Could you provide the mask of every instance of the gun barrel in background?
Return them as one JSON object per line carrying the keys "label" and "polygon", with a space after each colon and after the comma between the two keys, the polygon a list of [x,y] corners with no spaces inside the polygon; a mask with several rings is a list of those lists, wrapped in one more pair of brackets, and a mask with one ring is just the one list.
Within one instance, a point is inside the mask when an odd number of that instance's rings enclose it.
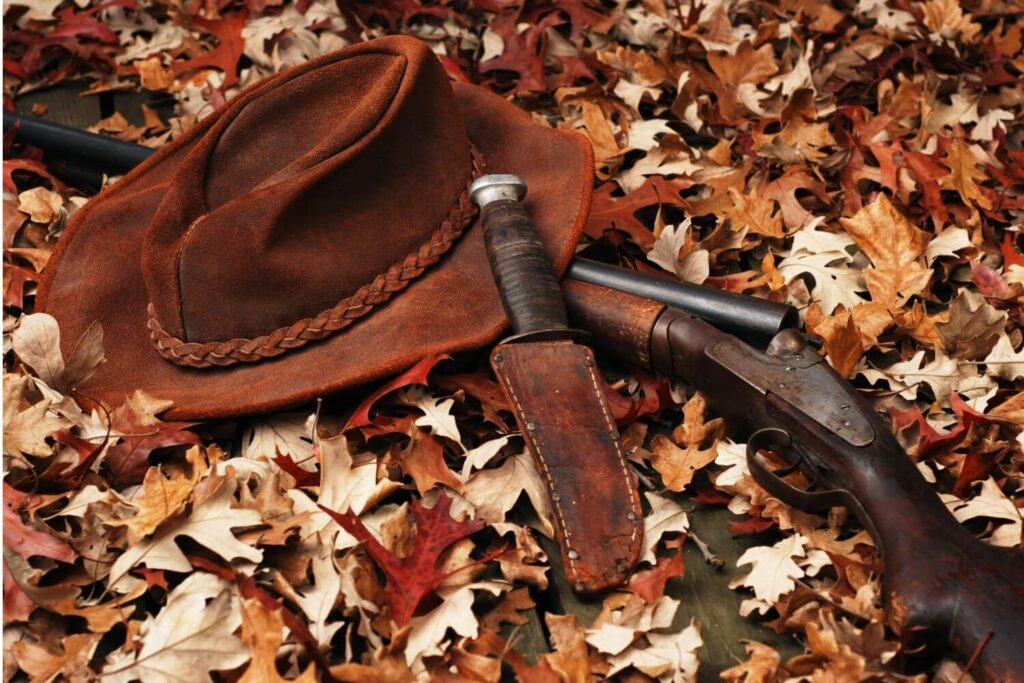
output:
{"label": "gun barrel in background", "polygon": [[3,116],[3,133],[8,134],[13,127],[17,126],[17,141],[39,147],[52,155],[82,160],[100,168],[123,173],[138,165],[154,153],[155,149],[57,124],[34,117],[20,115],[4,109]]}
{"label": "gun barrel in background", "polygon": [[712,287],[692,284],[645,274],[635,271],[577,257],[571,263],[566,277],[624,292],[668,305],[696,316],[726,332],[734,334],[755,345],[763,346],[781,330],[798,326],[800,317],[793,306],[725,291]]}

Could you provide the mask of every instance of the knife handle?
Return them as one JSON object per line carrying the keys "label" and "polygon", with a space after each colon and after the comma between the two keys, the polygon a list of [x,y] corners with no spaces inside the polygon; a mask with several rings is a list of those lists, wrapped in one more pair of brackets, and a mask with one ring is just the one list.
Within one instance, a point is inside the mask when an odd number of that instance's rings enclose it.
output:
{"label": "knife handle", "polygon": [[507,315],[516,335],[551,330],[568,330],[568,319],[559,283],[545,248],[519,200],[525,193],[525,186],[516,176],[490,175],[478,179],[471,188],[470,194],[480,207],[486,252]]}

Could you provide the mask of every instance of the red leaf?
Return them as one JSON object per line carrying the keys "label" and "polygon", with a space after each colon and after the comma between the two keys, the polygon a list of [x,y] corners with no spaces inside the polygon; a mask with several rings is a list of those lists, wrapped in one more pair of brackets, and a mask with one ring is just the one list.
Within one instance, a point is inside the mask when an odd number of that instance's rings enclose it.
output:
{"label": "red leaf", "polygon": [[626,591],[634,593],[648,603],[654,603],[664,595],[665,587],[669,579],[683,575],[684,569],[683,555],[681,547],[675,554],[659,558],[655,566],[651,569],[634,574],[625,588]]}
{"label": "red leaf", "polygon": [[168,586],[165,574],[163,570],[156,570],[141,566],[135,570],[143,576],[148,588],[159,587],[168,590]]}
{"label": "red leaf", "polygon": [[1001,246],[1001,250],[1004,260],[1004,270],[1008,269],[1013,265],[1020,265],[1024,266],[1024,255],[1017,251],[1014,245],[1009,232],[1006,232]]}
{"label": "red leaf", "polygon": [[26,621],[36,606],[30,597],[21,589],[8,568],[5,557],[3,564],[3,621],[4,625],[17,621]]}
{"label": "red leaf", "polygon": [[215,36],[218,42],[213,50],[192,59],[173,63],[170,67],[177,72],[192,71],[203,68],[215,68],[224,72],[224,80],[220,88],[225,89],[236,85],[238,81],[237,65],[244,52],[244,40],[241,34],[249,13],[245,10],[236,12],[225,14],[218,20],[209,20],[198,17],[194,18],[195,23],[205,31]]}
{"label": "red leaf", "polygon": [[190,422],[164,422],[148,412],[147,406],[133,398],[117,408],[111,415],[111,425],[113,430],[122,435],[121,442],[110,447],[103,462],[111,469],[115,482],[119,484],[136,484],[141,482],[149,465],[148,460],[151,453],[160,448],[188,445],[201,445],[201,439],[195,433],[185,430],[196,423]]}
{"label": "red leaf", "polygon": [[418,499],[412,499],[410,508],[417,532],[413,546],[406,557],[400,558],[383,547],[367,529],[357,515],[349,511],[340,513],[319,506],[359,541],[388,579],[384,588],[395,623],[401,628],[409,622],[422,600],[449,575],[438,571],[437,565],[440,557],[450,545],[484,527],[484,522],[478,520],[456,521],[449,515],[452,499],[442,492],[433,509],[424,508]]}
{"label": "red leaf", "polygon": [[775,526],[776,522],[770,518],[766,518],[759,516],[764,507],[756,506],[747,511],[748,518],[739,521],[729,522],[729,532],[734,536],[754,535],[765,531]]}
{"label": "red leaf", "polygon": [[967,427],[962,421],[948,432],[939,432],[930,426],[918,406],[913,406],[904,411],[891,407],[888,411],[894,427],[898,431],[905,429],[916,423],[921,437],[915,452],[916,458],[945,453],[951,450],[965,438],[967,433]]}
{"label": "red leaf", "polygon": [[518,30],[519,12],[507,12],[496,16],[490,27],[501,37],[504,47],[503,53],[480,64],[479,69],[480,73],[488,73],[496,71],[508,71],[516,73],[518,77],[515,92],[520,93],[545,92],[547,87],[544,81],[544,57],[546,50],[546,40],[545,33],[548,27],[564,23],[557,13],[552,12],[522,32]]}
{"label": "red leaf", "polygon": [[1006,452],[1006,448],[998,451],[984,452],[969,451],[965,459],[963,465],[951,492],[955,496],[962,498],[968,493],[975,482],[985,479],[991,474],[998,462]]}
{"label": "red leaf", "polygon": [[426,385],[429,374],[439,362],[451,358],[446,354],[438,354],[423,359],[411,368],[375,391],[363,401],[350,418],[342,430],[344,432],[351,429],[365,427],[375,424],[375,420],[370,418],[369,413],[376,402],[385,395],[400,388],[415,384]]}
{"label": "red leaf", "polygon": [[22,170],[31,172],[44,178],[52,184],[54,191],[62,191],[65,187],[57,178],[48,172],[44,164],[38,161],[26,159],[15,159],[11,160],[5,159],[3,162],[3,182],[5,188],[14,193],[19,192],[15,184],[12,175],[16,171]]}
{"label": "red leaf", "polygon": [[5,548],[9,548],[23,557],[28,558],[35,556],[40,556],[63,562],[70,563],[75,560],[76,555],[72,548],[63,541],[45,532],[28,526],[16,510],[28,499],[25,494],[4,483],[3,488],[3,535]]}
{"label": "red leaf", "polygon": [[601,185],[593,194],[592,206],[584,232],[597,240],[610,228],[620,230],[628,234],[632,240],[645,249],[649,249],[655,243],[655,238],[650,228],[637,218],[636,213],[646,207],[662,204],[690,208],[689,203],[679,197],[679,192],[693,185],[692,181],[684,178],[668,179],[661,176],[649,176],[642,185],[627,195],[620,197],[613,196],[618,190],[618,185],[610,181]]}
{"label": "red leaf", "polygon": [[117,43],[117,34],[104,24],[90,16],[78,15],[62,18],[60,23],[48,34],[48,38],[91,38],[104,43]]}
{"label": "red leaf", "polygon": [[24,298],[26,286],[30,282],[39,282],[38,274],[26,268],[5,262],[3,270],[3,305],[15,307],[19,309],[24,309]]}
{"label": "red leaf", "polygon": [[319,483],[320,477],[319,473],[302,469],[297,463],[288,456],[283,454],[279,450],[275,452],[274,461],[280,468],[295,478],[297,487],[315,486]]}

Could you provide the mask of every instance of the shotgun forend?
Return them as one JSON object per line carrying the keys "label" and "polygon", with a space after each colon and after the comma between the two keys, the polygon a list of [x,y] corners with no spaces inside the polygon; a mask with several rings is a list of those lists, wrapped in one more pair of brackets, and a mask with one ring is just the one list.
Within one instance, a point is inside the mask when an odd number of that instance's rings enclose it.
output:
{"label": "shotgun forend", "polygon": [[[681,379],[703,392],[712,408],[725,418],[735,437],[748,439],[747,461],[754,479],[777,498],[806,511],[821,511],[841,504],[853,511],[871,534],[882,554],[885,607],[889,623],[911,648],[951,647],[966,660],[973,660],[972,673],[982,681],[1024,681],[1024,619],[1024,552],[995,547],[978,540],[954,519],[871,406],[816,353],[795,330],[782,330],[762,353],[694,316],[636,296],[568,280],[562,283],[572,323],[593,334],[603,347],[626,360]],[[810,488],[797,488],[786,476],[799,468],[812,483]],[[790,466],[775,470],[762,451],[773,451]]]}

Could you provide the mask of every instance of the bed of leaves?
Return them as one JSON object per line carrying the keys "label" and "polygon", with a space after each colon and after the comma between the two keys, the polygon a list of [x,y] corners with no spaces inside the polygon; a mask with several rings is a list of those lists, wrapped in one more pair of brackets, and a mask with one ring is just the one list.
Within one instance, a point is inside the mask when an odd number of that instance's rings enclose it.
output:
{"label": "bed of leaves", "polygon": [[[725,505],[737,516],[732,530],[763,541],[740,558],[744,615],[799,639],[807,651],[787,661],[768,645],[748,642],[749,659],[722,674],[736,681],[904,679],[906,661],[880,607],[880,558],[869,537],[848,514],[808,515],[788,507],[752,482],[742,452],[697,394],[603,359],[610,393],[646,505],[644,562],[626,588],[607,596],[593,624],[539,609],[551,652],[529,660],[517,651],[517,632],[551,580],[551,562],[537,538],[551,533],[549,505],[501,394],[479,357],[429,358],[385,386],[370,388],[347,409],[266,416],[227,424],[203,425],[163,421],[161,397],[137,393],[123,405],[76,404],[71,391],[103,361],[102,329],[92,328],[65,359],[54,319],[30,312],[36,284],[62,229],[87,198],[49,172],[45,156],[4,136],[4,674],[32,680],[261,681],[459,679],[583,680],[611,675],[694,680],[703,635],[697,622],[681,631],[669,629],[679,604],[665,589],[685,581],[681,551],[692,506]],[[507,95],[545,124],[582,131],[594,145],[598,184],[585,242],[635,268],[794,304],[838,371],[855,382],[888,418],[911,458],[960,521],[991,544],[1020,545],[1024,416],[1020,228],[1024,202],[1022,6],[1009,0],[706,0],[451,0],[323,1],[9,0],[4,6],[4,104],[66,79],[86,79],[89,93],[140,89],[172,95],[177,106],[170,120],[149,109],[96,122],[94,130],[156,147],[173,139],[247,86],[272,73],[359,40],[400,31],[429,41],[451,75]],[[919,676],[960,681],[958,667],[947,660]]]}

